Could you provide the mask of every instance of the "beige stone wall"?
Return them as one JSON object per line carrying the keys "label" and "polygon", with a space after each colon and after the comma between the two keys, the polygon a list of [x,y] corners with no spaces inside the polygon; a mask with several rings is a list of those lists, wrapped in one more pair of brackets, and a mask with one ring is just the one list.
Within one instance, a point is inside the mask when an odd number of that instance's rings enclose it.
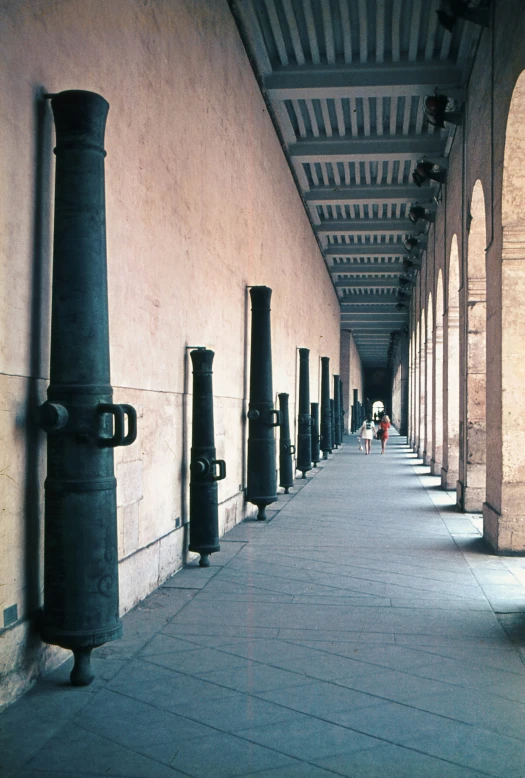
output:
{"label": "beige stone wall", "polygon": [[61,661],[63,653],[42,647],[26,619],[41,603],[43,481],[45,474],[44,436],[32,426],[33,412],[44,396],[48,376],[53,167],[53,126],[48,104],[40,111],[38,99],[44,93],[76,88],[100,92],[110,103],[106,140],[106,185],[112,377],[117,402],[131,402],[139,411],[139,438],[132,447],[116,450],[121,606],[126,611],[180,566],[185,558],[183,525],[188,521],[188,456],[191,437],[191,384],[186,345],[206,345],[214,350],[215,433],[218,456],[227,460],[228,477],[219,484],[221,533],[252,511],[244,501],[248,334],[248,283],[272,286],[274,390],[289,392],[291,418],[295,418],[297,346],[311,348],[311,400],[317,400],[319,355],[330,356],[332,373],[339,370],[339,314],[336,296],[225,0],[139,0],[9,0],[0,8],[1,92],[0,180],[4,186],[0,227],[1,317],[0,327],[2,556],[1,575],[3,609],[16,604],[19,619],[2,634],[0,656],[5,702],[25,687],[47,663]]}
{"label": "beige stone wall", "polygon": [[[480,494],[484,492],[485,536],[497,551],[525,552],[525,514],[522,507],[525,484],[525,458],[518,443],[513,409],[522,405],[523,389],[519,354],[525,333],[522,286],[525,282],[523,262],[525,240],[525,227],[522,217],[525,201],[523,177],[519,161],[524,154],[520,139],[510,156],[505,157],[506,137],[522,138],[525,107],[516,118],[515,131],[507,125],[510,104],[518,78],[525,68],[525,15],[520,0],[497,0],[492,4],[493,20],[489,29],[482,32],[468,87],[468,98],[464,107],[463,126],[456,131],[449,160],[449,178],[428,240],[427,271],[423,270],[424,301],[430,291],[435,302],[433,350],[433,437],[432,472],[438,474],[441,466],[444,486],[458,489],[458,496],[467,508],[479,510]],[[477,182],[483,189],[486,218],[486,304],[482,298],[479,268],[479,237],[469,243],[471,197]],[[457,238],[459,266],[458,301],[459,349],[449,341],[450,258],[453,235]],[[452,347],[459,354],[459,399],[450,405],[451,389],[447,377]],[[486,314],[486,395],[483,399],[484,363],[475,353],[479,351],[485,310]],[[444,377],[441,407],[438,394],[440,364],[441,336],[443,340]],[[445,317],[441,319],[437,279],[442,271]],[[415,331],[414,320],[420,320],[422,306],[418,299],[412,317],[411,332]],[[469,266],[469,251],[477,254],[478,266],[474,274]],[[483,474],[486,446],[486,491]],[[504,231],[510,225],[506,244]],[[511,207],[505,216],[505,202]]]}
{"label": "beige stone wall", "polygon": [[364,373],[360,356],[353,337],[350,330],[341,330],[341,350],[340,361],[341,377],[343,381],[344,406],[345,410],[345,429],[348,434],[351,430],[351,412],[354,395],[354,390],[357,390],[359,403],[364,401]]}

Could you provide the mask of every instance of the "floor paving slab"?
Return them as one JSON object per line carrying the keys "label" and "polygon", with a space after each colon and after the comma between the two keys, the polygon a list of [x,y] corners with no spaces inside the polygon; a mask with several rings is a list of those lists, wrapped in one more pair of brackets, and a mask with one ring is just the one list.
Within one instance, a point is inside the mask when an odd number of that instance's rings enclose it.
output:
{"label": "floor paving slab", "polygon": [[269,522],[245,521],[225,535],[209,569],[201,569],[195,560],[124,617],[124,639],[99,648],[93,656],[97,677],[92,686],[73,690],[68,683],[71,660],[39,682],[31,692],[0,715],[0,775],[4,778],[43,778],[47,776],[137,778],[249,778],[327,778],[334,775],[356,778],[471,778],[484,775],[525,778],[525,559],[493,557],[482,539],[480,517],[456,513],[454,494],[439,490],[439,482],[395,434],[383,458],[375,445],[371,457],[363,457],[352,438],[312,476],[272,506]]}

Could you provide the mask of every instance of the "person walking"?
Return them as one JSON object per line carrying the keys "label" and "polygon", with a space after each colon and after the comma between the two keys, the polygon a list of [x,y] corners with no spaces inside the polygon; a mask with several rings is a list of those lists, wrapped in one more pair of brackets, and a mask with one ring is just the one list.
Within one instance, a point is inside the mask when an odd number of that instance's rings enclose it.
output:
{"label": "person walking", "polygon": [[365,454],[367,455],[371,453],[371,443],[372,439],[376,436],[376,428],[374,423],[372,419],[372,414],[367,412],[366,418],[361,427],[358,434],[358,438],[364,441]]}
{"label": "person walking", "polygon": [[385,453],[386,444],[389,436],[390,420],[388,415],[384,414],[379,425],[380,436],[381,442],[382,447],[381,454]]}

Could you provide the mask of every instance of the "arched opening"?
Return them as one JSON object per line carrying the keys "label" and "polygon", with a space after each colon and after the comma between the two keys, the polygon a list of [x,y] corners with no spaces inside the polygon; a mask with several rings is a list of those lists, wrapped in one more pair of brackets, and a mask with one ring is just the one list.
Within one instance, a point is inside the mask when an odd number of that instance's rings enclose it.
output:
{"label": "arched opening", "polygon": [[382,400],[378,400],[373,403],[372,408],[372,412],[374,421],[380,421],[382,416],[385,412],[385,406]]}
{"label": "arched opening", "polygon": [[426,369],[426,402],[425,439],[423,456],[425,465],[430,465],[432,457],[433,423],[433,320],[433,303],[432,292],[430,292],[428,297],[426,319],[426,355],[425,359]]}
{"label": "arched opening", "polygon": [[[525,70],[515,84],[507,120],[505,142],[502,191],[501,264],[498,257],[499,244],[497,231],[487,259],[491,282],[487,285],[487,448],[490,452],[490,468],[487,468],[486,501],[484,508],[484,532],[487,539],[498,552],[525,552],[525,454],[521,420],[525,379],[525,361],[523,357],[523,345],[525,341],[525,318],[523,314],[525,295],[525,179],[522,164],[525,154],[525,135],[522,130],[525,117]],[[501,281],[498,285],[498,272],[501,272]]]}
{"label": "arched opening", "polygon": [[424,452],[426,429],[426,378],[427,374],[426,365],[426,336],[425,311],[423,307],[421,312],[420,323],[420,352],[419,356],[420,372],[420,390],[418,395],[419,403],[419,440],[417,453],[420,458],[424,458]]}
{"label": "arched opening", "polygon": [[459,336],[459,257],[457,237],[455,234],[452,239],[449,258],[447,294],[447,303],[445,315],[444,329],[446,334],[446,340],[444,346],[444,361],[446,378],[444,382],[444,429],[442,479],[442,488],[456,491],[459,474],[459,360],[460,341]]}
{"label": "arched opening", "polygon": [[443,275],[440,268],[438,275],[436,289],[436,323],[433,335],[433,376],[434,382],[433,401],[433,441],[431,471],[432,475],[441,475],[441,471],[443,459],[443,378],[444,372],[443,349],[443,324],[444,304]]}
{"label": "arched opening", "polygon": [[467,334],[466,357],[462,366],[466,373],[462,380],[465,394],[463,404],[464,432],[460,457],[460,469],[458,485],[458,504],[466,511],[481,512],[485,496],[486,472],[486,273],[485,252],[487,240],[486,230],[485,200],[481,181],[477,180],[473,189],[470,207],[470,227],[468,236],[466,328]]}

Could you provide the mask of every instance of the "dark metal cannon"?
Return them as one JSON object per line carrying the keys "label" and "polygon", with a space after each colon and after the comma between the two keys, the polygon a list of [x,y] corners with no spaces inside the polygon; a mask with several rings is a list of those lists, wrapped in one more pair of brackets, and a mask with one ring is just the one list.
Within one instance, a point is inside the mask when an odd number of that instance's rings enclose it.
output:
{"label": "dark metal cannon", "polygon": [[336,436],[335,431],[336,426],[335,421],[335,407],[334,400],[332,397],[330,400],[330,419],[331,431],[332,449],[338,447],[335,441]]}
{"label": "dark metal cannon", "polygon": [[249,421],[248,454],[247,500],[258,506],[258,520],[266,520],[266,506],[278,500],[277,484],[274,427],[280,426],[280,412],[273,407],[271,344],[270,305],[272,290],[265,286],[255,286],[250,289],[252,305],[249,411],[247,415]]}
{"label": "dark metal cannon", "polygon": [[300,363],[299,382],[299,402],[298,425],[297,454],[297,469],[301,471],[303,479],[306,478],[306,474],[312,467],[311,432],[310,400],[309,379],[309,349],[300,347],[299,352]]}
{"label": "dark metal cannon", "polygon": [[68,91],[50,96],[56,131],[56,159],[50,376],[46,402],[40,408],[39,423],[47,433],[47,477],[45,483],[44,602],[41,626],[42,640],[73,650],[75,661],[71,676],[73,685],[87,685],[93,680],[91,653],[94,648],[121,636],[123,630],[119,619],[116,496],[113,448],[133,444],[137,431],[135,410],[128,404],[113,404],[110,377],[104,186],[104,134],[109,105],[99,94],[82,91]]}
{"label": "dark metal cannon", "polygon": [[353,403],[351,409],[351,432],[355,432],[358,431],[360,424],[359,426],[358,390],[353,388]]}
{"label": "dark metal cannon", "polygon": [[311,403],[311,445],[313,466],[316,467],[320,459],[320,446],[319,423],[319,403]]}
{"label": "dark metal cannon", "polygon": [[295,452],[295,446],[291,443],[288,405],[289,397],[288,393],[280,393],[278,396],[281,416],[279,450],[279,485],[285,489],[285,494],[289,494],[289,488],[294,485],[293,456]]}
{"label": "dark metal cannon", "polygon": [[340,392],[339,396],[340,400],[340,428],[341,444],[343,443],[345,431],[345,417],[344,400],[344,396],[343,381],[344,380],[340,379]]}
{"label": "dark metal cannon", "polygon": [[217,481],[226,478],[226,465],[224,460],[217,460],[214,437],[212,372],[214,352],[203,347],[190,352],[193,366],[193,393],[192,438],[190,473],[190,531],[189,550],[201,554],[199,565],[203,567],[210,566],[209,555],[220,550],[218,531],[218,492]]}
{"label": "dark metal cannon", "polygon": [[334,373],[333,380],[334,404],[334,444],[336,448],[342,443],[341,426],[341,401],[340,392],[341,388],[340,381],[340,376]]}
{"label": "dark metal cannon", "polygon": [[330,402],[330,369],[329,365],[330,361],[328,357],[321,357],[321,419],[320,442],[320,446],[323,453],[323,459],[327,459],[333,448],[332,439],[331,411]]}

